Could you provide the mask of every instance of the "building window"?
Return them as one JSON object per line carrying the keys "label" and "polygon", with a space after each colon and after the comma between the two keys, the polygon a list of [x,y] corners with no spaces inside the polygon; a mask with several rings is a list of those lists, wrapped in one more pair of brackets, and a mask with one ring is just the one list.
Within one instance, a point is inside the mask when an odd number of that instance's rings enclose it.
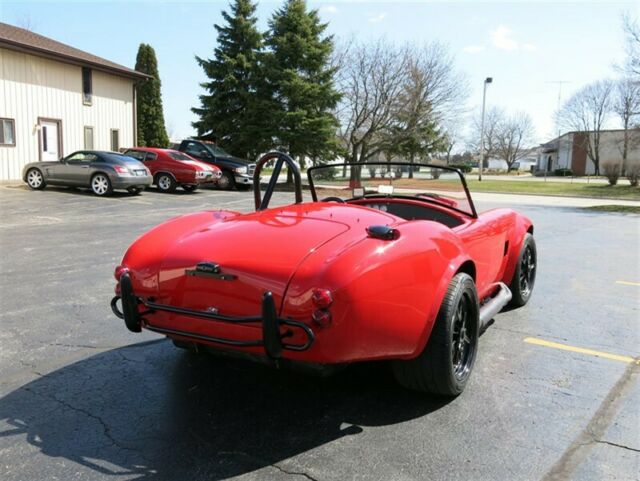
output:
{"label": "building window", "polygon": [[0,118],[0,145],[11,146],[15,146],[15,123],[14,119]]}
{"label": "building window", "polygon": [[120,146],[119,141],[119,130],[115,129],[111,129],[111,136],[110,134],[111,142],[111,151],[116,152],[118,152]]}
{"label": "building window", "polygon": [[82,67],[82,77],[83,99],[83,103],[88,104],[86,105],[91,105],[92,101],[92,73],[91,69],[86,67]]}
{"label": "building window", "polygon": [[84,149],[87,150],[93,150],[94,148],[94,132],[93,127],[88,126],[84,126]]}

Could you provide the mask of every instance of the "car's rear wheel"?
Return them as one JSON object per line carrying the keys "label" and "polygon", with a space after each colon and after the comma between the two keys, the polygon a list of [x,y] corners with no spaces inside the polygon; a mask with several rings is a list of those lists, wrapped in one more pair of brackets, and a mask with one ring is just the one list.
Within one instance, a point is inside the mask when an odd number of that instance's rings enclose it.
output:
{"label": "car's rear wheel", "polygon": [[26,177],[27,183],[30,188],[35,190],[39,190],[43,189],[46,185],[42,172],[36,168],[32,168],[27,172]]}
{"label": "car's rear wheel", "polygon": [[197,190],[199,186],[195,185],[188,184],[186,185],[182,185],[183,190],[187,192],[193,192]]}
{"label": "car's rear wheel", "polygon": [[477,353],[479,330],[479,311],[477,295],[474,281],[468,274],[459,273],[451,281],[441,306],[429,339],[422,353],[416,358],[405,361],[394,361],[393,366],[395,376],[400,384],[410,389],[446,396],[456,396],[462,392],[471,374]]}
{"label": "car's rear wheel", "polygon": [[522,244],[513,278],[510,287],[512,294],[511,306],[518,307],[524,306],[530,299],[535,282],[537,267],[537,250],[533,234],[527,233]]}
{"label": "car's rear wheel", "polygon": [[91,188],[94,194],[100,196],[104,196],[108,195],[112,193],[112,186],[110,180],[107,175],[100,173],[93,176],[91,180]]}
{"label": "car's rear wheel", "polygon": [[175,191],[177,186],[176,182],[171,175],[162,173],[157,175],[156,180],[156,184],[159,190],[164,193],[170,193]]}
{"label": "car's rear wheel", "polygon": [[230,190],[234,188],[235,184],[235,180],[233,176],[233,175],[228,172],[223,172],[220,178],[218,179],[217,184],[218,188],[224,190]]}
{"label": "car's rear wheel", "polygon": [[131,187],[126,190],[132,195],[138,195],[141,193],[142,189],[139,187]]}

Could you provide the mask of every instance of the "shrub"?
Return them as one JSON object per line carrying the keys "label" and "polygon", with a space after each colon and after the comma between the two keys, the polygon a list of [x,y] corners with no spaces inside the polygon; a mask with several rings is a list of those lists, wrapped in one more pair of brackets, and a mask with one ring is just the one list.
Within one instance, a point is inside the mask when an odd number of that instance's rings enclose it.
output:
{"label": "shrub", "polygon": [[464,164],[452,164],[448,166],[454,168],[461,170],[464,173],[470,173],[472,170],[472,166]]}
{"label": "shrub", "polygon": [[619,163],[607,162],[602,164],[602,173],[607,179],[610,185],[612,186],[616,185],[618,180],[620,176],[620,171],[621,171]]}
{"label": "shrub", "polygon": [[432,179],[439,179],[442,171],[438,168],[432,168],[431,171],[431,175]]}
{"label": "shrub", "polygon": [[568,168],[558,168],[560,169],[555,169],[554,174],[556,176],[572,176],[573,174],[572,170]]}
{"label": "shrub", "polygon": [[628,166],[626,170],[626,175],[629,182],[631,186],[637,187],[639,183],[640,177],[640,163],[635,163]]}
{"label": "shrub", "polygon": [[323,166],[323,168],[313,171],[313,178],[316,180],[332,180],[336,177],[337,173],[337,169],[335,167]]}

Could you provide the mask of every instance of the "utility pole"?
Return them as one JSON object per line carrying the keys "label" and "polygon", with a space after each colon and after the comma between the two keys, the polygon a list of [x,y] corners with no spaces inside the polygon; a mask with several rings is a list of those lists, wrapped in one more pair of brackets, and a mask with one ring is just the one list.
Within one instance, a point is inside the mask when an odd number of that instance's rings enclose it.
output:
{"label": "utility pole", "polygon": [[483,98],[481,118],[481,135],[480,150],[479,173],[478,180],[482,182],[482,176],[484,157],[484,129],[485,115],[486,93],[488,84],[492,83],[493,79],[492,77],[488,77],[484,80],[483,91]]}
{"label": "utility pole", "polygon": [[[571,83],[570,81],[562,80],[553,80],[551,81],[546,81],[545,83],[555,84],[558,85],[558,94],[557,103],[556,114],[560,111],[562,98],[562,88],[563,84]],[[556,122],[557,132],[557,157],[559,162],[560,154],[560,145],[561,129],[559,123]],[[545,175],[547,170],[545,165]],[[545,176],[545,182],[546,180],[546,174]]]}

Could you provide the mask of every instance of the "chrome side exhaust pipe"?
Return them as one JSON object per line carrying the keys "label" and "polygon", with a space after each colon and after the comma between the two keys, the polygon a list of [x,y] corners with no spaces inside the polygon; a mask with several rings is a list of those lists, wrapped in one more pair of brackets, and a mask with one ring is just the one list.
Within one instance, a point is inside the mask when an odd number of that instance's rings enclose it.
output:
{"label": "chrome side exhaust pipe", "polygon": [[498,289],[497,293],[480,307],[479,315],[480,323],[480,331],[482,332],[490,323],[494,316],[498,313],[509,303],[512,298],[512,294],[509,288],[503,283],[501,282],[496,285],[498,285]]}

